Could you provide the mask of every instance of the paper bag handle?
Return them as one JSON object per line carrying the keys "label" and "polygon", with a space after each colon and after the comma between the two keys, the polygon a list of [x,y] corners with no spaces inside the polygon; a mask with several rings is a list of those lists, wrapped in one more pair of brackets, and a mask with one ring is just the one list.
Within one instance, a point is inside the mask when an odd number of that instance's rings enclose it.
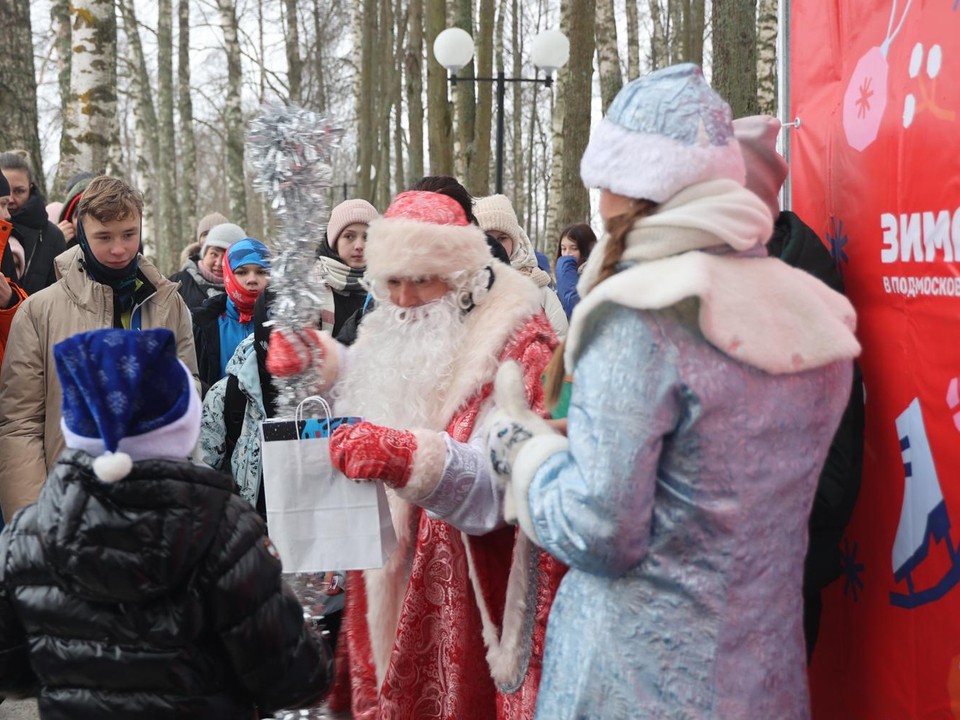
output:
{"label": "paper bag handle", "polygon": [[333,416],[332,410],[328,402],[321,396],[315,395],[313,396],[309,396],[300,401],[296,409],[295,418],[296,426],[298,427],[303,418],[303,408],[306,403],[310,401],[314,401],[319,402],[325,413],[325,418],[329,421]]}

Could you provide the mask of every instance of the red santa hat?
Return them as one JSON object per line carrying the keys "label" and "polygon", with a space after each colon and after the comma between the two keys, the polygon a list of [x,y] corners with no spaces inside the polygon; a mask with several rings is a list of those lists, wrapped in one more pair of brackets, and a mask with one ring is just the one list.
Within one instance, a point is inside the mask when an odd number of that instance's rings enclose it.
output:
{"label": "red santa hat", "polygon": [[493,262],[483,230],[469,223],[461,205],[447,195],[424,191],[407,191],[398,195],[381,218],[370,222],[365,252],[367,264],[365,276],[368,281],[385,280],[392,277],[448,277],[456,273],[479,271]]}

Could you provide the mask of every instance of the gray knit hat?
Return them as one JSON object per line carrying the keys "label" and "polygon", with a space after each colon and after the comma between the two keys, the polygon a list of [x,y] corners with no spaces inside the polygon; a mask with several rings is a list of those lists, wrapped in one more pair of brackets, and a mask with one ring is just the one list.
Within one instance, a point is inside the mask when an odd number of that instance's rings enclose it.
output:
{"label": "gray knit hat", "polygon": [[200,254],[201,260],[209,247],[216,247],[227,251],[232,244],[249,236],[242,228],[235,224],[226,222],[214,226],[209,232],[201,245]]}

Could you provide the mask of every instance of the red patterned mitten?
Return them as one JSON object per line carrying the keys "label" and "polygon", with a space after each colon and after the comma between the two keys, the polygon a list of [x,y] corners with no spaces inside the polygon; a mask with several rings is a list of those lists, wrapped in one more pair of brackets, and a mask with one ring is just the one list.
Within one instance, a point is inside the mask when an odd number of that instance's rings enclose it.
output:
{"label": "red patterned mitten", "polygon": [[335,430],[330,440],[330,454],[333,465],[352,480],[380,480],[394,488],[403,488],[409,481],[412,473],[417,442],[413,432],[394,429],[367,422],[362,422],[355,425],[342,426]]}
{"label": "red patterned mitten", "polygon": [[326,353],[321,333],[313,328],[307,328],[300,332],[277,328],[271,334],[268,349],[266,365],[268,371],[275,377],[287,377],[300,374],[313,367],[319,370],[323,363]]}

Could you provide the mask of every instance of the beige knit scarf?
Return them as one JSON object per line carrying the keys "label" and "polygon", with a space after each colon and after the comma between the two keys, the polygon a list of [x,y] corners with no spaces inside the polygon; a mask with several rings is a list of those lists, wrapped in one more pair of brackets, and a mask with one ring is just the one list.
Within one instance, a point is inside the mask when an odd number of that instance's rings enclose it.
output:
{"label": "beige knit scarf", "polygon": [[699,328],[708,341],[730,357],[773,374],[797,372],[856,357],[861,349],[854,335],[856,315],[849,301],[814,277],[775,258],[756,256],[771,234],[773,221],[764,202],[732,180],[716,180],[690,186],[659,207],[655,214],[639,219],[628,235],[622,262],[635,263],[594,287],[602,263],[607,240],[604,236],[589,258],[577,287],[582,299],[572,315],[565,356],[568,372],[573,366],[583,334],[596,309],[609,301],[630,308],[651,310],[667,308],[691,296],[699,299]]}

